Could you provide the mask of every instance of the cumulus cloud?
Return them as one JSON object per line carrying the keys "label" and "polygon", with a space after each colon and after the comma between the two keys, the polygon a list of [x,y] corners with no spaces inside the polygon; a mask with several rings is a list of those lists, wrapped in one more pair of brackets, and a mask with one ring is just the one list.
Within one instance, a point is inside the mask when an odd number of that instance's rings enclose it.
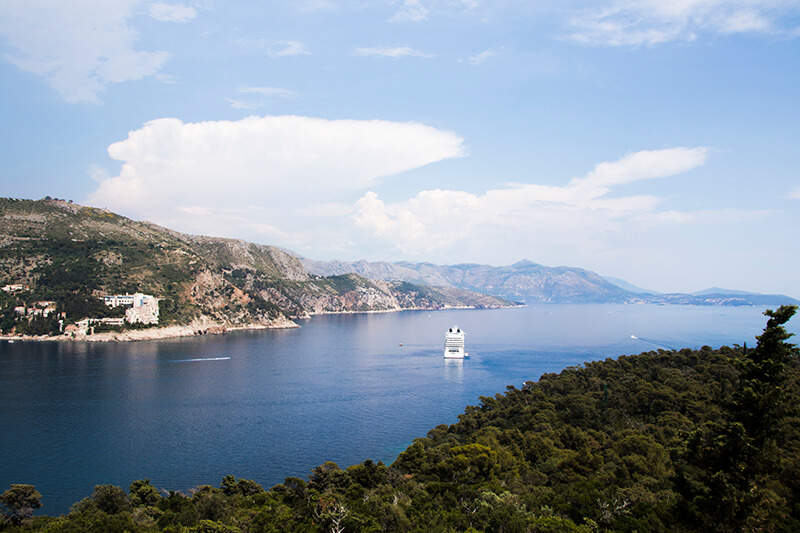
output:
{"label": "cumulus cloud", "polygon": [[549,186],[534,184],[514,184],[503,188],[489,190],[480,195],[462,191],[444,190],[427,190],[406,201],[386,205],[375,192],[369,192],[356,202],[354,220],[358,227],[376,237],[395,246],[404,254],[421,254],[466,247],[484,255],[493,255],[486,250],[514,249],[515,243],[523,250],[550,247],[557,241],[564,245],[588,250],[600,246],[606,236],[620,231],[631,222],[652,224],[685,222],[692,216],[684,213],[656,212],[659,198],[649,195],[613,196],[612,188],[636,181],[672,176],[703,165],[708,155],[707,148],[675,148],[663,150],[635,152],[613,162],[600,163],[583,177],[573,179],[565,186]]}
{"label": "cumulus cloud", "polygon": [[[46,78],[51,86],[68,102],[99,102],[98,94],[109,84],[133,80],[156,74],[170,56],[166,51],[144,51],[136,49],[137,34],[128,21],[139,0],[74,0],[67,2],[60,0],[4,0],[0,5],[0,33],[17,52],[5,55],[6,59],[21,69]],[[178,16],[178,12],[173,11],[173,16]]]}
{"label": "cumulus cloud", "polygon": [[[241,120],[188,123],[172,118],[154,120],[129,133],[128,138],[109,146],[109,155],[123,164],[118,176],[99,179],[99,185],[88,201],[90,205],[102,206],[139,218],[145,218],[188,231],[249,237],[246,228],[276,239],[277,232],[265,233],[267,228],[282,228],[281,240],[304,224],[296,209],[303,208],[323,217],[333,204],[351,203],[364,189],[375,185],[380,178],[439,161],[465,155],[463,139],[451,132],[439,130],[422,124],[384,121],[331,120],[294,116],[253,116]],[[316,205],[328,206],[316,211]]]}
{"label": "cumulus cloud", "polygon": [[397,59],[404,57],[418,57],[431,58],[433,55],[419,51],[407,46],[400,47],[385,47],[357,48],[355,51],[356,55],[378,57],[387,57]]}
{"label": "cumulus cloud", "polygon": [[580,43],[595,46],[649,46],[672,41],[692,41],[704,34],[770,33],[782,33],[781,20],[787,15],[796,15],[800,8],[795,0],[775,0],[767,3],[757,0],[684,0],[668,2],[657,0],[617,0],[600,6],[588,8],[575,13],[569,22],[576,29],[566,37]]}
{"label": "cumulus cloud", "polygon": [[179,22],[186,22],[196,17],[197,13],[193,7],[177,4],[154,3],[149,6],[150,17],[160,21]]}

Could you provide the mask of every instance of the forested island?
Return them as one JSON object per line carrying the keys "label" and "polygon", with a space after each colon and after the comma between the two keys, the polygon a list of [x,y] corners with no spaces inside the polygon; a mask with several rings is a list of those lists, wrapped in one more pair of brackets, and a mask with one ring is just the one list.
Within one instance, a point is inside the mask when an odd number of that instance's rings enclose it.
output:
{"label": "forested island", "polygon": [[35,516],[34,512],[47,497],[30,485],[18,484],[2,489],[3,531],[103,532],[316,532],[439,531],[443,532],[746,531],[800,531],[800,355],[784,326],[797,311],[796,305],[765,312],[769,320],[754,349],[743,346],[657,351],[587,363],[507,390],[467,408],[454,425],[440,425],[406,449],[391,466],[369,460],[344,468],[329,462],[314,468],[307,479],[291,477],[267,490],[253,480],[228,475],[218,487],[200,486],[186,493],[158,488],[145,479],[133,481],[128,488],[102,484],[61,517]]}

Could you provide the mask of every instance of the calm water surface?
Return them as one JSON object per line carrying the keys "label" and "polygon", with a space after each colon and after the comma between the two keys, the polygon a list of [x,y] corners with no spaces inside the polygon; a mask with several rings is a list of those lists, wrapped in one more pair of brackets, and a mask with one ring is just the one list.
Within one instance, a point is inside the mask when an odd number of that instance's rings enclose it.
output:
{"label": "calm water surface", "polygon": [[[135,479],[148,478],[159,488],[185,490],[200,484],[218,485],[225,474],[251,478],[269,487],[289,476],[305,477],[311,468],[329,459],[345,466],[370,458],[391,462],[402,449],[436,425],[455,422],[465,406],[521,383],[581,362],[652,350],[754,342],[765,325],[764,309],[634,305],[551,305],[507,310],[418,312],[315,317],[294,330],[239,332],[221,336],[117,344],[0,342],[0,492],[13,483],[32,483],[42,494],[46,514],[65,513],[71,504],[92,493],[95,484],[129,485]],[[455,323],[467,332],[468,360],[443,361],[444,332]]]}

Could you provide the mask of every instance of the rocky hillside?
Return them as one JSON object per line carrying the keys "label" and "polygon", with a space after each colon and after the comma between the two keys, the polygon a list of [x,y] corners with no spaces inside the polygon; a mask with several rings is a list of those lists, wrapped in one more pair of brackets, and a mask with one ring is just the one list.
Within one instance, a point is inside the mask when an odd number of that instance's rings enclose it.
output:
{"label": "rocky hillside", "polygon": [[452,287],[492,295],[519,302],[530,303],[544,302],[553,303],[643,303],[697,305],[783,305],[800,303],[793,298],[783,295],[769,295],[714,289],[693,294],[674,293],[666,294],[654,294],[639,290],[629,290],[623,280],[617,280],[616,284],[591,271],[572,267],[548,267],[529,261],[521,261],[509,266],[496,267],[478,264],[464,264],[444,266],[427,263],[390,262],[369,262],[317,261],[301,258],[309,272],[320,275],[356,273],[371,279],[382,280],[400,280],[413,283]]}
{"label": "rocky hillside", "polygon": [[494,267],[489,265],[469,264],[442,266],[425,263],[415,263],[400,262],[396,263],[359,261],[354,263],[336,262],[323,262],[303,259],[303,263],[310,272],[322,275],[340,274],[354,272],[371,279],[390,280],[402,280],[408,282],[453,287],[498,296],[506,299],[528,303],[539,302],[577,303],[596,302],[630,302],[636,295],[610,283],[593,272],[577,268],[565,267],[547,267],[528,261],[522,261],[506,267]]}
{"label": "rocky hillside", "polygon": [[98,297],[103,294],[143,292],[160,298],[161,324],[216,324],[222,327],[292,325],[291,320],[317,313],[388,311],[413,308],[437,309],[447,307],[499,307],[511,304],[500,299],[447,288],[440,289],[397,281],[389,282],[370,280],[356,274],[324,276],[309,273],[297,256],[277,248],[236,240],[187,235],[145,222],[138,222],[102,209],[81,206],[60,200],[26,200],[0,199],[0,286],[23,285],[25,290],[0,293],[0,328],[6,331],[15,319],[13,307],[39,301],[54,301],[70,322],[89,316],[104,316],[108,311]]}

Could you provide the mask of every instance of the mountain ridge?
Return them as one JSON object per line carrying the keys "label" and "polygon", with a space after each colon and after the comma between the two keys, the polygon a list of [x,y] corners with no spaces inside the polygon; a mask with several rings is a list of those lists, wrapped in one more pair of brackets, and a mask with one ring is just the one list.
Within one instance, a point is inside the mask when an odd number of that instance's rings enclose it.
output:
{"label": "mountain ridge", "polygon": [[339,261],[317,261],[301,257],[300,259],[309,271],[317,274],[354,272],[371,279],[390,280],[403,280],[418,283],[435,283],[442,286],[452,286],[526,303],[637,303],[703,305],[749,305],[796,304],[800,301],[785,295],[772,295],[720,289],[711,289],[697,293],[659,293],[634,291],[613,282],[616,278],[608,278],[582,268],[562,266],[548,267],[529,260],[522,260],[511,265],[497,267],[483,264],[469,263],[450,265],[436,265],[427,262],[415,263],[400,261],[392,263],[383,261],[373,262],[362,260],[353,262]]}

